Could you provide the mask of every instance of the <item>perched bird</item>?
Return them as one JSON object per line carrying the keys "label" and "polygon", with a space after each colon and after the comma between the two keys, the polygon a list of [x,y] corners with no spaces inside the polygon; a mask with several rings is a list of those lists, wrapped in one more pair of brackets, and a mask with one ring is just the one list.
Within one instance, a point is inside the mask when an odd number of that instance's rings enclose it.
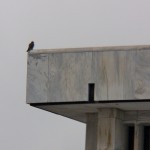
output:
{"label": "perched bird", "polygon": [[29,51],[33,50],[34,46],[34,42],[32,41],[29,45],[27,51],[27,52],[31,52]]}

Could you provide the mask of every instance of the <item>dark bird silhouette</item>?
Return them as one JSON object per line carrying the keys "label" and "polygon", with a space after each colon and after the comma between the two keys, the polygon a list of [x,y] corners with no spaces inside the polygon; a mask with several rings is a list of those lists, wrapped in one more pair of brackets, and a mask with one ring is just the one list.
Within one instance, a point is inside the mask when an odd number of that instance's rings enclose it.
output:
{"label": "dark bird silhouette", "polygon": [[27,51],[27,52],[31,52],[29,51],[33,50],[34,46],[34,42],[32,41],[29,45]]}

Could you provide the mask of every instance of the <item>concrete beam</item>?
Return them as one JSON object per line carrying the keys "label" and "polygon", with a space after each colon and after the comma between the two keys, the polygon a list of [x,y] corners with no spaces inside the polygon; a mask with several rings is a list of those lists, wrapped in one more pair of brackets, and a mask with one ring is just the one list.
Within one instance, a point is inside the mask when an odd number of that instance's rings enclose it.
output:
{"label": "concrete beam", "polygon": [[99,102],[97,101],[132,100],[141,100],[150,98],[150,68],[150,46],[132,46],[130,47],[89,48],[84,48],[72,49],[64,51],[59,50],[35,51],[31,52],[28,56],[27,91],[27,103],[40,103],[47,102],[51,103],[68,102],[88,102],[89,91],[88,88],[89,83],[95,84],[94,97],[94,101]]}

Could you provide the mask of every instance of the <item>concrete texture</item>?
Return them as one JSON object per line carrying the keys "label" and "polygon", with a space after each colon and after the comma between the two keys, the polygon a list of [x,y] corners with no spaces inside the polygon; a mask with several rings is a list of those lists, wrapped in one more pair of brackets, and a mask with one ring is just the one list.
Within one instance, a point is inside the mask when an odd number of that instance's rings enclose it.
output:
{"label": "concrete texture", "polygon": [[[129,125],[133,125],[135,130],[133,143],[134,147],[134,150],[142,150],[143,146],[143,126],[146,124],[150,124],[150,60],[150,46],[127,46],[125,47],[113,47],[79,48],[47,50],[39,50],[31,52],[28,56],[27,81],[27,103],[35,107],[61,115],[73,119],[83,122],[87,124],[86,133],[86,150],[128,150],[128,140],[127,129]],[[94,96],[94,101],[89,101],[89,83],[95,83]]]}
{"label": "concrete texture", "polygon": [[[137,121],[145,114],[140,114],[141,112],[132,111],[128,112],[122,111],[118,109],[114,109],[108,108],[110,109],[103,108],[105,109],[99,109],[98,113],[93,113],[87,114],[87,121],[86,140],[86,150],[128,150],[128,134],[127,129],[129,125],[133,125],[135,130],[134,135],[134,140],[133,142],[134,148],[132,149],[137,150],[143,150],[143,145],[144,141],[143,134],[143,127],[144,123]],[[124,122],[125,118],[127,119],[127,118],[129,114],[135,114],[131,117],[135,116],[131,123]],[[148,122],[145,118],[145,123],[149,123]],[[125,113],[129,113],[128,115]]]}
{"label": "concrete texture", "polygon": [[126,134],[124,134],[126,131],[126,127],[123,123],[123,119],[124,115],[122,111],[115,109],[100,109],[98,113],[96,114],[88,114],[87,130],[86,139],[86,150],[127,150],[127,138]]}
{"label": "concrete texture", "polygon": [[[123,46],[119,47],[112,47],[78,48],[63,49],[41,50],[36,50],[28,54],[27,77],[27,103],[28,103],[42,109],[56,113],[79,121],[86,122],[86,113],[97,113],[98,108],[116,108],[126,110],[149,110],[150,106],[149,97],[150,99],[150,46]],[[94,103],[89,103],[88,98],[89,93],[88,88],[89,83],[95,83],[94,99]],[[136,103],[135,105],[134,100]]]}
{"label": "concrete texture", "polygon": [[95,83],[95,94],[94,92],[95,101],[123,100],[130,100],[149,99],[150,95],[150,68],[150,47],[133,46],[131,47],[112,47],[101,49],[103,48],[88,48],[86,51],[86,48],[77,49],[77,52],[75,49],[66,51],[60,50],[60,52],[55,50],[55,51],[49,50],[44,51],[31,52],[28,56],[28,65],[27,88],[27,103],[59,102],[79,102],[88,101],[88,83]]}

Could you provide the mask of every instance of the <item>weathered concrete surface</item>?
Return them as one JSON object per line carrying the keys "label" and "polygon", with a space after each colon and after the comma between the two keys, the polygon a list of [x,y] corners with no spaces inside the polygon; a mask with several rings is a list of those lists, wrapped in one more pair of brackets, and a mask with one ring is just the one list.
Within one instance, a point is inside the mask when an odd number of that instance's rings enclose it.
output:
{"label": "weathered concrete surface", "polygon": [[27,90],[27,103],[59,102],[79,102],[88,101],[88,83],[95,83],[95,94],[94,92],[95,101],[128,100],[150,99],[150,46],[132,46],[130,47],[120,47],[98,48],[83,48],[63,51],[53,50],[37,51],[29,53],[28,58]]}
{"label": "weathered concrete surface", "polygon": [[[123,47],[79,48],[48,50],[40,50],[34,51],[28,54],[27,83],[27,103],[31,104],[32,106],[83,122],[87,124],[86,139],[86,150],[127,150],[127,126],[132,124],[135,128],[134,143],[134,150],[142,150],[143,142],[142,144],[143,131],[142,126],[145,124],[150,124],[150,46],[129,46],[127,47]],[[89,88],[88,90],[89,83],[95,83],[94,96],[94,101],[89,102]]]}
{"label": "weathered concrete surface", "polygon": [[131,125],[134,127],[135,133],[134,131],[133,149],[136,150],[143,150],[144,136],[144,131],[143,129],[144,125],[148,123],[150,119],[149,115],[150,111],[124,111],[117,109],[105,108],[101,108],[103,109],[99,109],[97,113],[91,113],[87,114],[87,119],[86,140],[86,150],[128,150],[128,126]]}
{"label": "weathered concrete surface", "polygon": [[43,102],[47,102],[48,100],[48,91],[49,87],[48,82],[48,56],[45,54],[41,54],[40,56],[38,55],[33,55],[30,57],[28,57],[28,63],[27,82],[27,104],[28,102],[33,103],[31,102],[37,103],[41,101]]}
{"label": "weathered concrete surface", "polygon": [[[97,113],[98,108],[116,108],[126,110],[149,110],[150,106],[150,46],[125,46],[123,47],[112,47],[78,48],[47,50],[36,50],[28,54],[27,77],[27,103],[43,109],[49,111],[77,120],[84,122],[86,122],[86,117],[85,117],[87,113]],[[94,99],[93,103],[88,103],[88,83],[95,83]]]}
{"label": "weathered concrete surface", "polygon": [[100,109],[107,108],[116,108],[124,111],[125,112],[124,123],[128,124],[139,123],[150,123],[150,103],[145,102],[145,103],[142,104],[141,102],[137,103],[139,102],[134,103],[128,102],[130,103],[118,103],[100,104],[102,103],[94,104],[62,104],[58,105],[44,104],[33,104],[32,106],[48,111],[64,116],[81,122],[86,123],[87,123],[87,114],[92,113],[98,113],[99,108]]}
{"label": "weathered concrete surface", "polygon": [[87,130],[86,143],[86,150],[127,150],[127,137],[125,133],[126,131],[126,127],[123,123],[123,118],[124,116],[122,111],[115,109],[100,109],[98,113],[96,114],[88,114]]}

